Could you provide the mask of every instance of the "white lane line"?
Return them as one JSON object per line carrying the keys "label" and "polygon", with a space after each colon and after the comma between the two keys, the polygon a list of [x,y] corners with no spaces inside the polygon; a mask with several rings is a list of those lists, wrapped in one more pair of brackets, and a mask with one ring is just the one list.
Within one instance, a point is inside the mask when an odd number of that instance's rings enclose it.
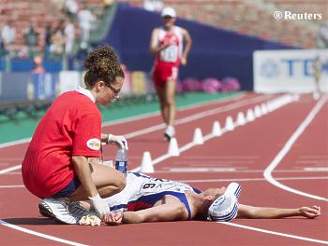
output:
{"label": "white lane line", "polygon": [[[188,123],[213,115],[233,110],[240,107],[247,106],[247,105],[256,103],[264,100],[264,99],[268,97],[264,95],[265,96],[261,96],[254,98],[246,99],[246,100],[219,107],[217,108],[208,110],[188,116],[185,117],[180,119],[177,119],[175,123],[176,126]],[[129,133],[123,135],[128,139],[153,132],[159,130],[163,129],[167,126],[163,123],[152,126]]]}
{"label": "white lane line", "polygon": [[[185,168],[187,170],[183,170],[183,167],[177,167],[175,168],[163,168],[163,170],[156,171],[156,173],[169,173],[173,172],[178,173],[183,173],[192,172],[191,168],[190,166],[190,171]],[[314,170],[310,171],[308,170],[306,171],[302,169],[296,170],[275,170],[274,173],[307,173],[305,174],[312,173],[324,173],[326,172],[316,170],[315,172]],[[244,167],[240,166],[238,167],[233,167],[237,170],[234,170],[239,173],[262,173],[263,175],[263,169],[255,170],[257,169],[245,169]],[[209,173],[214,171],[208,171],[202,170],[202,172],[207,172]],[[193,172],[197,173],[197,170],[195,169],[195,171]],[[221,167],[224,168],[229,168],[228,166],[226,167]],[[209,167],[209,169],[212,168],[216,168],[214,167]],[[197,167],[196,165],[195,167],[196,169]],[[201,167],[198,166],[200,169]],[[14,172],[10,173],[13,174],[13,173]],[[21,173],[16,173],[19,174]]]}
{"label": "white lane line", "polygon": [[188,173],[209,172],[236,172],[237,170],[236,168],[232,167],[178,167],[176,168],[170,168],[169,170],[172,172],[183,172]]}
{"label": "white lane line", "polygon": [[0,170],[0,175],[5,174],[10,172],[15,171],[19,169],[21,169],[21,165],[17,165],[10,167]]}
{"label": "white lane line", "polygon": [[25,186],[23,185],[0,185],[0,189],[10,189],[21,188],[25,188]]}
{"label": "white lane line", "polygon": [[[208,102],[195,103],[195,104],[190,105],[182,107],[179,107],[179,110],[187,110],[202,107],[204,107],[215,104],[219,104],[223,102],[232,101],[233,101],[244,98],[245,97],[245,93],[241,93],[233,97],[225,98]],[[137,120],[140,120],[152,117],[160,113],[159,112],[158,110],[150,113],[146,113],[135,116],[128,117],[111,121],[104,122],[101,126],[105,127],[109,125],[111,126],[115,125],[129,122]],[[29,142],[32,138],[23,138],[25,139],[21,139],[4,143],[0,144],[0,149],[3,148],[21,144]]]}
{"label": "white lane line", "polygon": [[300,236],[295,235],[291,234],[278,232],[251,226],[243,225],[235,223],[219,222],[216,223],[223,224],[229,226],[245,229],[273,235],[290,238],[315,243],[323,244],[328,245],[328,241],[321,240],[313,238]]}
{"label": "white lane line", "polygon": [[328,201],[328,199],[324,197],[319,196],[308,193],[292,188],[277,181],[272,175],[272,171],[275,169],[290,150],[296,141],[301,135],[312,121],[323,106],[327,100],[327,96],[319,101],[310,112],[305,119],[292,135],[289,139],[284,146],[272,161],[264,171],[264,176],[267,181],[273,185],[278,187],[289,192],[297,194],[303,196],[318,200]]}
{"label": "white lane line", "polygon": [[304,171],[311,172],[328,172],[328,167],[306,167],[305,166]]}
{"label": "white lane line", "polygon": [[[244,94],[246,93],[242,93],[231,97],[225,98],[208,102],[204,102],[196,103],[186,106],[183,106],[178,108],[179,111],[184,110],[189,110],[196,109],[201,107],[205,107],[226,102],[240,100],[247,95]],[[111,126],[123,123],[127,123],[132,121],[141,120],[147,118],[153,117],[160,114],[160,113],[161,112],[158,110],[148,113],[145,113],[134,116],[127,117],[123,119],[119,119],[111,121],[104,122],[102,125],[104,127]]]}
{"label": "white lane line", "polygon": [[[326,173],[323,171],[310,171],[308,170],[306,171],[302,169],[300,170],[275,170],[274,173],[318,173]],[[263,169],[259,170],[244,169],[244,167],[236,167],[236,172],[241,173],[259,173],[263,174]],[[173,173],[171,172],[180,173],[187,173],[186,171],[176,170],[169,168],[163,168],[163,170],[156,170],[156,173]],[[4,174],[2,175],[21,175],[21,172],[19,171],[17,172],[11,171]],[[161,156],[162,162],[166,158],[168,158],[168,156],[164,155],[165,156]],[[201,170],[205,173],[209,173],[214,171],[213,170],[209,171]],[[159,163],[161,160],[159,159],[157,160],[156,158],[157,161],[155,162]],[[219,168],[216,172],[220,172]],[[195,173],[197,173],[196,170]]]}
{"label": "white lane line", "polygon": [[[172,156],[168,154],[163,154],[165,155],[162,155],[152,161],[153,166],[154,166],[163,161],[172,157]],[[193,142],[189,142],[191,143],[188,143],[179,148],[179,152],[181,153],[186,151],[192,148],[193,147],[198,145]],[[211,133],[203,136],[204,143],[207,141],[217,137]],[[137,172],[141,170],[141,166],[139,164],[139,166],[129,171],[136,172]],[[221,136],[226,133],[231,131],[224,128],[221,131]],[[283,98],[287,95],[279,97],[277,98]],[[223,110],[219,108],[214,110]],[[204,114],[201,118],[205,117]],[[255,98],[254,100],[255,100],[259,98]],[[288,102],[291,103],[292,101]],[[246,104],[248,104],[247,102]],[[222,108],[224,108],[223,106]],[[210,111],[212,111],[211,109]]]}
{"label": "white lane line", "polygon": [[[242,182],[263,181],[267,181],[266,180],[265,178],[229,178],[223,179],[219,178],[221,179],[199,179],[183,180],[179,180],[180,182],[191,183],[203,183],[222,182],[231,182],[235,181]],[[312,177],[289,177],[277,178],[277,180],[291,181],[296,180],[315,180],[313,181],[320,180],[328,180],[328,176],[322,176],[318,177],[314,176]]]}
{"label": "white lane line", "polygon": [[9,147],[25,143],[29,142],[32,139],[30,138],[25,138],[17,140],[4,143],[0,144],[0,149],[2,148]]}
{"label": "white lane line", "polygon": [[[178,180],[179,182],[190,183],[208,183],[227,182],[231,182],[235,181],[242,182],[249,182],[266,181],[266,179],[264,178],[228,178],[224,179],[220,178],[221,179],[194,179],[190,180],[186,179]],[[316,177],[317,176],[310,177],[306,176],[308,177],[289,177],[277,178],[277,180],[285,180],[289,181],[300,180],[310,180],[308,181],[327,180],[328,182],[328,176],[324,176]],[[0,189],[8,189],[25,188],[25,186],[23,185],[0,185]]]}
{"label": "white lane line", "polygon": [[65,244],[69,245],[78,246],[86,246],[86,244],[82,244],[77,242],[67,240],[41,233],[25,228],[15,225],[8,223],[0,219],[0,225],[2,225],[10,228],[16,230],[29,234],[35,236],[43,238],[49,240],[54,241]]}

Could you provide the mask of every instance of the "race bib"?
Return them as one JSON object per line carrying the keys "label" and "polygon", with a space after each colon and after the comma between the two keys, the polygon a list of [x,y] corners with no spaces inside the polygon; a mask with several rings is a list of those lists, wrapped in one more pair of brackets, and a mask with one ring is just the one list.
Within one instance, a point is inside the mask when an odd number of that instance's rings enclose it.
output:
{"label": "race bib", "polygon": [[170,62],[176,62],[178,59],[178,46],[176,45],[172,45],[164,49],[160,52],[160,59],[161,61]]}

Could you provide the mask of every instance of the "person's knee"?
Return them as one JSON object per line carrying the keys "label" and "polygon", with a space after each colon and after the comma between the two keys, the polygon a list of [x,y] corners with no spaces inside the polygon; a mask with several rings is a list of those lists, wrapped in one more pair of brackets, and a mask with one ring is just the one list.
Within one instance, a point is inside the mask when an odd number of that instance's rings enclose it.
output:
{"label": "person's knee", "polygon": [[166,104],[166,105],[170,107],[175,106],[175,101],[174,97],[169,97],[168,99],[167,97]]}
{"label": "person's knee", "polygon": [[111,196],[120,192],[125,188],[126,184],[126,183],[125,179],[123,175],[119,174],[111,183],[104,187],[101,187],[101,197],[103,197],[103,198]]}
{"label": "person's knee", "polygon": [[121,191],[125,188],[126,184],[126,181],[123,175],[120,175],[119,179],[118,177],[117,180],[116,180],[114,185],[116,188],[116,192],[120,192]]}

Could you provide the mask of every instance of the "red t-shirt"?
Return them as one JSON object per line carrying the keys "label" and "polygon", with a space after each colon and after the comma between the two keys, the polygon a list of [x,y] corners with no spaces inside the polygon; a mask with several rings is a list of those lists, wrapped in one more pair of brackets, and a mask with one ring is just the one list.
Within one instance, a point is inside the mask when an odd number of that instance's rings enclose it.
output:
{"label": "red t-shirt", "polygon": [[22,166],[23,181],[28,190],[35,195],[41,198],[50,197],[64,188],[69,184],[74,175],[74,169],[71,161],[72,157],[78,155],[92,157],[99,157],[101,144],[100,140],[101,136],[101,114],[96,105],[89,97],[76,91],[71,91],[63,94],[56,99],[41,120],[35,131],[26,153]]}

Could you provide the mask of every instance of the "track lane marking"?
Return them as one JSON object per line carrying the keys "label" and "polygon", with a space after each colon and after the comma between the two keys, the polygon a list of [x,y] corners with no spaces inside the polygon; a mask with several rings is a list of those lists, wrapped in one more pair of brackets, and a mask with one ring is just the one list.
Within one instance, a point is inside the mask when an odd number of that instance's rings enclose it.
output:
{"label": "track lane marking", "polygon": [[49,240],[54,241],[65,244],[69,245],[78,246],[88,246],[85,244],[83,244],[76,242],[68,240],[67,240],[53,236],[38,232],[22,227],[6,222],[5,221],[0,219],[0,225],[16,230],[17,230],[24,233],[39,237]]}
{"label": "track lane marking", "polygon": [[326,102],[328,97],[325,96],[314,106],[310,112],[289,139],[280,151],[271,162],[264,171],[263,175],[268,182],[277,187],[281,189],[285,190],[289,192],[317,200],[328,201],[328,198],[323,197],[304,192],[300,190],[290,187],[277,181],[272,175],[273,170],[278,166],[283,159],[288,153],[294,144],[306,129],[315,117]]}
{"label": "track lane marking", "polygon": [[[204,183],[231,182],[236,181],[240,182],[265,181],[267,180],[264,178],[221,178],[219,179],[195,179],[187,180],[189,179],[184,180],[184,179],[178,180],[176,180],[180,182],[191,183]],[[283,177],[276,179],[279,180],[285,180],[289,181],[300,180],[315,180],[313,181],[322,180],[328,180],[328,176],[309,176],[305,177]],[[7,189],[26,188],[24,187],[26,186],[17,184],[18,185],[0,185],[0,189]]]}
{"label": "track lane marking", "polygon": [[10,167],[0,170],[0,175],[6,174],[10,172],[15,171],[19,169],[21,169],[21,164],[20,164],[18,165],[17,165]]}
{"label": "track lane marking", "polygon": [[269,234],[277,236],[285,237],[309,242],[323,244],[328,245],[328,241],[321,240],[313,238],[300,236],[291,234],[274,231],[260,228],[256,227],[243,225],[235,223],[227,222],[216,222],[216,223],[244,229]]}

